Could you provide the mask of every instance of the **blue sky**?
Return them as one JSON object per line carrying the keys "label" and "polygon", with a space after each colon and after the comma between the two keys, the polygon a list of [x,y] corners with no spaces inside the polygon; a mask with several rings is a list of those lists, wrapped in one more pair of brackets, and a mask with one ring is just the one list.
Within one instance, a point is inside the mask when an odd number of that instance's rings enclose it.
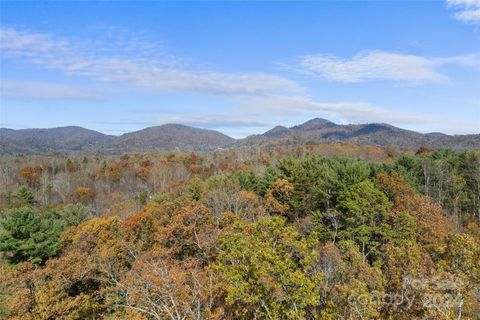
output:
{"label": "blue sky", "polygon": [[452,134],[480,133],[480,0],[449,0],[445,1],[311,2],[68,2],[0,2],[0,126],[14,128],[47,127],[78,125],[110,134],[117,134],[171,122],[219,130],[235,138],[265,131],[277,124],[291,126],[315,117],[327,118],[338,123],[386,122],[400,127],[424,132],[441,131]]}

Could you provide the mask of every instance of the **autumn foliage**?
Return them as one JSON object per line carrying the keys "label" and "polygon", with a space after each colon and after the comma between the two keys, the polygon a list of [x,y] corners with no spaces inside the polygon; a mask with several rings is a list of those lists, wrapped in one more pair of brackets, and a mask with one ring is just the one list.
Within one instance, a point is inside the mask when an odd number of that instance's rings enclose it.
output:
{"label": "autumn foliage", "polygon": [[51,158],[37,167],[21,161],[3,163],[7,190],[2,195],[0,222],[0,319],[322,319],[424,319],[479,319],[480,253],[480,232],[476,188],[480,170],[479,154],[433,151],[405,154],[380,162],[307,155],[316,150],[314,145],[295,150],[297,157],[283,157],[282,152],[253,155],[222,153],[211,154],[171,153],[165,155],[135,154],[107,159],[96,156],[83,159],[62,159],[58,166]]}

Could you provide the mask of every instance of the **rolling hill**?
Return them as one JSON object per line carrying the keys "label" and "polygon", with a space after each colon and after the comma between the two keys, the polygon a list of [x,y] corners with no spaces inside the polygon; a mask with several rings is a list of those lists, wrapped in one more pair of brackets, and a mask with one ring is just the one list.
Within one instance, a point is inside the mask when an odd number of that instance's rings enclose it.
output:
{"label": "rolling hill", "polygon": [[168,124],[159,126],[151,127],[117,136],[106,135],[99,132],[79,127],[62,127],[47,129],[26,129],[16,130],[4,128],[0,128],[0,152],[5,153],[45,152],[54,151],[82,151],[127,152],[161,151],[170,150],[199,151],[207,151],[222,147],[234,141],[234,139],[216,131],[191,127],[178,124]]}
{"label": "rolling hill", "polygon": [[160,126],[150,127],[137,131],[124,134],[114,139],[106,148],[115,150],[130,151],[176,150],[191,151],[204,151],[213,150],[217,148],[222,147],[234,141],[234,139],[217,131],[197,128],[179,124],[166,124]]}
{"label": "rolling hill", "polygon": [[168,124],[151,127],[117,136],[106,135],[96,131],[74,126],[45,129],[26,129],[16,130],[4,128],[0,128],[0,152],[6,153],[45,152],[62,150],[67,151],[96,151],[113,153],[179,150],[186,151],[208,151],[220,148],[236,149],[252,146],[272,145],[315,144],[334,142],[345,142],[363,145],[374,145],[383,147],[392,146],[401,150],[415,150],[421,147],[438,148],[449,148],[458,150],[480,148],[480,134],[466,135],[447,135],[439,132],[423,134],[418,132],[402,129],[385,123],[356,124],[340,125],[324,119],[316,118],[290,128],[279,125],[263,133],[236,140],[218,131],[196,128],[179,124]]}
{"label": "rolling hill", "polygon": [[76,126],[69,126],[46,129],[24,129],[16,130],[4,128],[0,128],[0,152],[4,153],[25,152],[44,152],[60,150],[79,151],[95,148],[108,143],[113,140],[114,136],[111,136],[95,131]]}
{"label": "rolling hill", "polygon": [[341,141],[345,142],[368,145],[375,145],[384,147],[393,146],[401,150],[412,149],[417,149],[420,147],[464,149],[480,148],[480,134],[468,135],[456,135],[452,136],[437,132],[424,134],[417,132],[403,129],[387,124],[381,123],[359,124],[339,125],[324,119],[316,118],[299,125],[288,128],[281,126],[277,126],[263,134],[250,136],[244,139],[237,140],[231,147],[243,147],[261,144],[315,144]]}

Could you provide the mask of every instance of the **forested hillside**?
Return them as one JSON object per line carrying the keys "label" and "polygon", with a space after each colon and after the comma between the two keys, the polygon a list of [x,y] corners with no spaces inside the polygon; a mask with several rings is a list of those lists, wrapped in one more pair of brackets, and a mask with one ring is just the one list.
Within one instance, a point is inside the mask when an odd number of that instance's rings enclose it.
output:
{"label": "forested hillside", "polygon": [[113,136],[105,135],[99,132],[75,126],[46,129],[28,129],[16,130],[4,128],[0,128],[0,151],[2,154],[20,152],[38,152],[54,150],[75,150],[79,151],[100,146],[112,140]]}
{"label": "forested hillside", "polygon": [[476,134],[466,135],[454,135],[452,136],[440,133],[430,133],[424,134],[417,132],[403,129],[384,123],[354,124],[344,125],[340,125],[324,119],[316,118],[299,125],[288,128],[281,126],[277,126],[261,135],[253,135],[243,139],[237,140],[232,146],[236,147],[258,145],[272,144],[281,145],[289,144],[294,145],[321,143],[336,141],[340,141],[364,145],[393,146],[401,150],[415,150],[422,147],[439,148],[447,148],[459,150],[480,148],[480,135]]}
{"label": "forested hillside", "polygon": [[344,143],[393,148],[404,151],[409,150],[416,150],[422,147],[437,148],[446,148],[458,150],[480,149],[480,134],[460,135],[448,135],[441,133],[433,133],[423,134],[418,132],[402,129],[388,124],[380,123],[339,125],[325,119],[315,118],[302,124],[287,128],[283,126],[277,126],[260,135],[251,135],[243,139],[234,139],[218,131],[198,128],[177,124],[165,124],[123,134],[119,136],[105,135],[99,132],[78,127],[63,127],[47,129],[28,129],[16,130],[0,128],[0,152],[9,154],[51,152],[60,151],[74,151],[91,152],[107,154],[118,154],[124,152],[189,151],[204,152],[223,148],[231,150],[254,147],[264,148],[269,145],[274,145],[278,147],[289,145],[301,146],[307,144]]}
{"label": "forested hillside", "polygon": [[67,155],[6,157],[1,160],[1,213],[0,248],[2,255],[0,278],[0,318],[9,319],[480,319],[480,151],[459,152],[421,149],[417,153],[393,154],[389,150],[343,145],[326,145],[322,147],[305,146],[288,152],[280,149],[251,151],[245,154],[224,151],[206,154],[172,153],[133,154],[116,157],[77,156]]}
{"label": "forested hillside", "polygon": [[0,152],[9,154],[22,153],[36,153],[58,151],[80,151],[85,152],[92,151],[117,154],[121,152],[144,151],[163,151],[167,150],[200,151],[212,150],[226,145],[235,139],[216,131],[191,127],[177,124],[166,124],[166,125],[151,127],[117,136],[106,135],[96,131],[74,126],[45,129],[28,129],[14,130],[0,127]]}

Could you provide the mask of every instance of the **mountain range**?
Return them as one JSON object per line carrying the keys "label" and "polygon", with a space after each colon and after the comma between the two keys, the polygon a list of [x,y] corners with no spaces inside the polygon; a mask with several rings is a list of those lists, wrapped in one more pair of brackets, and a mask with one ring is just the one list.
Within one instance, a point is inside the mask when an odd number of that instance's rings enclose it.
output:
{"label": "mountain range", "polygon": [[420,147],[462,149],[473,149],[480,148],[480,134],[462,135],[448,135],[443,133],[437,132],[423,134],[418,132],[403,129],[384,123],[354,124],[340,125],[324,119],[316,118],[299,125],[289,128],[282,126],[277,126],[262,134],[250,136],[244,139],[238,140],[232,145],[236,147],[266,144],[314,144],[343,141],[356,144],[369,145],[375,145],[384,147],[391,146],[401,150],[405,150],[409,149],[414,150]]}
{"label": "mountain range", "polygon": [[383,147],[392,146],[402,150],[424,147],[436,148],[469,149],[480,148],[480,134],[464,135],[448,135],[438,132],[424,134],[399,128],[388,124],[380,123],[340,125],[324,119],[316,118],[299,125],[288,128],[283,126],[277,126],[262,134],[253,135],[237,140],[217,131],[191,127],[179,124],[168,124],[151,127],[117,136],[108,135],[95,131],[76,126],[61,127],[48,129],[24,129],[16,130],[4,128],[0,128],[0,153],[22,153],[60,151],[102,151],[111,153],[178,150],[187,151],[207,151],[223,148],[232,149],[266,145],[316,144],[341,141],[350,143],[381,146]]}

